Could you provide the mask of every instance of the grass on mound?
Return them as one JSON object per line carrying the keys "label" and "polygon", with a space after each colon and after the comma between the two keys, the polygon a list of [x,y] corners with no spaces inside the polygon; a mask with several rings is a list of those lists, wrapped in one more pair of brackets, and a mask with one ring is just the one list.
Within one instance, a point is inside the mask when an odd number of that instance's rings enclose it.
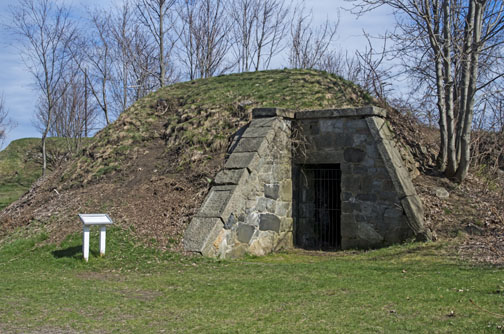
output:
{"label": "grass on mound", "polygon": [[345,252],[331,254],[292,252],[232,261],[185,257],[171,253],[162,253],[139,244],[126,232],[113,228],[108,231],[107,254],[104,258],[97,257],[98,243],[97,231],[92,235],[90,262],[85,264],[81,258],[81,235],[72,235],[60,245],[45,244],[46,235],[41,234],[31,239],[12,239],[0,247],[0,333],[285,333],[502,333],[504,324],[504,277],[502,269],[461,263],[449,256],[451,245],[442,243],[410,244],[371,251]]}
{"label": "grass on mound", "polygon": [[[16,200],[27,191],[36,180],[41,176],[42,166],[41,138],[24,138],[12,141],[3,151],[0,151],[0,210],[1,210]],[[65,150],[67,144],[67,140],[63,138],[48,138],[47,143],[47,149],[49,160],[48,168],[52,170],[51,157],[59,157]]]}

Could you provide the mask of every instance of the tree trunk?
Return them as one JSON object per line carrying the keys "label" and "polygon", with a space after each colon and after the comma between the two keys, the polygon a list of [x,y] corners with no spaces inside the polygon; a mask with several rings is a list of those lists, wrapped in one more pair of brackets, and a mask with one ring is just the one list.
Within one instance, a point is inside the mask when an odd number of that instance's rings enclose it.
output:
{"label": "tree trunk", "polygon": [[447,127],[448,144],[447,151],[448,154],[447,159],[447,166],[445,172],[447,176],[452,176],[455,174],[457,167],[456,153],[455,138],[454,99],[454,84],[452,72],[452,60],[451,55],[452,49],[450,13],[450,0],[443,0],[443,36],[444,40],[443,49],[443,59],[444,77],[443,77],[445,92],[445,103]]}
{"label": "tree trunk", "polygon": [[159,49],[160,47],[159,54],[159,62],[160,74],[159,79],[160,87],[164,87],[165,85],[165,80],[166,72],[164,54],[164,26],[163,28],[164,22],[164,9],[165,1],[161,0],[159,3]]}
{"label": "tree trunk", "polygon": [[455,176],[455,177],[458,182],[462,182],[466,177],[469,169],[471,156],[470,152],[471,140],[471,132],[474,109],[474,104],[477,87],[478,70],[479,62],[479,57],[482,47],[481,42],[482,20],[485,3],[485,1],[472,0],[471,3],[475,8],[474,13],[474,28],[472,36],[472,49],[470,61],[470,77],[468,87],[468,94],[467,103],[464,109],[462,133],[461,134],[461,153],[460,164]]}

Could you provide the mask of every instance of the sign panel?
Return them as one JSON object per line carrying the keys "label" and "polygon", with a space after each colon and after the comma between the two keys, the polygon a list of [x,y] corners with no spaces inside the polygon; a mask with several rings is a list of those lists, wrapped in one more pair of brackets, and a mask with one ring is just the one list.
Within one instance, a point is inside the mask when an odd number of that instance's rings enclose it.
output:
{"label": "sign panel", "polygon": [[108,225],[113,224],[113,222],[111,218],[106,214],[77,214],[84,225]]}

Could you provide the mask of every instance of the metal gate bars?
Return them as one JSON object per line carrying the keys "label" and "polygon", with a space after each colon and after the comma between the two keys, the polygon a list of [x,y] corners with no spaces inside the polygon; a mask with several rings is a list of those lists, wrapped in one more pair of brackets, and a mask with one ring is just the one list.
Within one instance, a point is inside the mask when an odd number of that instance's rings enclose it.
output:
{"label": "metal gate bars", "polygon": [[341,170],[339,164],[331,164],[329,165],[306,165],[302,166],[301,170],[304,175],[306,191],[309,195],[305,197],[304,202],[314,210],[309,210],[312,217],[308,220],[312,226],[310,229],[312,234],[311,241],[312,247],[316,249],[329,250],[339,249],[341,246],[341,200],[340,196],[341,190]]}

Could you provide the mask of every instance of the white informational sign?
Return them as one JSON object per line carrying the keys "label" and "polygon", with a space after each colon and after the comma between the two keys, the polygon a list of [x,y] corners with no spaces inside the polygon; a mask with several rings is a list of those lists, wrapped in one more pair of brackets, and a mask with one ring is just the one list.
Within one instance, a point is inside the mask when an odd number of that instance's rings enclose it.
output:
{"label": "white informational sign", "polygon": [[108,225],[113,224],[113,222],[111,218],[106,214],[77,214],[84,225]]}
{"label": "white informational sign", "polygon": [[110,225],[114,223],[111,218],[106,214],[78,214],[80,219],[83,224],[83,256],[85,261],[87,262],[89,258],[89,246],[90,226],[95,225],[100,225],[100,256],[105,256],[106,232],[106,225]]}

